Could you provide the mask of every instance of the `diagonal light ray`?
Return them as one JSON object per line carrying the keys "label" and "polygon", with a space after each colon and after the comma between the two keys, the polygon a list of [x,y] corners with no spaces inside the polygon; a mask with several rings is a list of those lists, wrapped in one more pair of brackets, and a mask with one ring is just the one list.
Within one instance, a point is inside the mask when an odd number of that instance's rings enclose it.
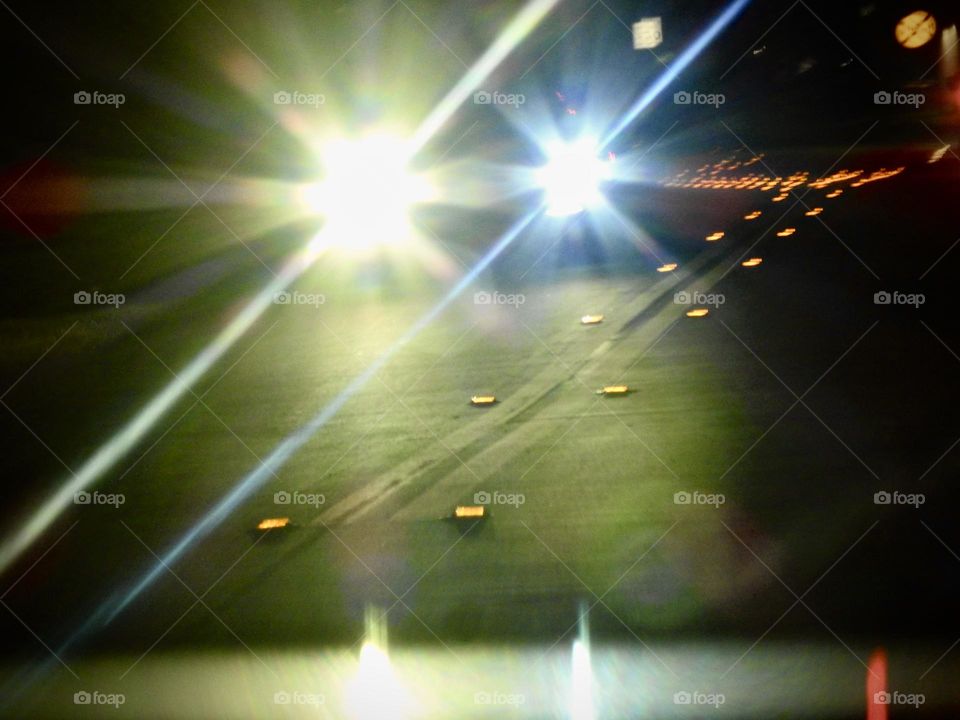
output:
{"label": "diagonal light ray", "polygon": [[723,12],[714,19],[701,35],[678,56],[645,93],[638,99],[621,120],[600,144],[601,151],[617,138],[663,90],[679,76],[699,55],[736,17],[751,0],[734,0]]}
{"label": "diagonal light ray", "polygon": [[313,264],[317,254],[305,251],[293,257],[272,281],[251,300],[247,305],[184,369],[175,380],[170,383],[138,412],[122,429],[105,443],[49,498],[32,514],[26,523],[5,539],[0,549],[0,573],[6,570],[56,519],[68,507],[72,505],[75,493],[87,489],[132,449],[164,414],[213,366],[254,323],[273,302],[275,294],[282,291]]}
{"label": "diagonal light ray", "polygon": [[398,351],[408,344],[438,317],[538,215],[540,211],[533,211],[522,218],[510,228],[476,265],[430,310],[423,315],[391,346],[352,381],[305,425],[286,437],[257,468],[245,477],[173,545],[164,554],[162,560],[141,578],[108,614],[107,622],[117,615],[144,591],[164,572],[164,567],[172,565],[199,540],[208,534],[232,513],[238,506],[265,482],[295,453],[340,411],[345,404],[377,374]]}
{"label": "diagonal light ray", "polygon": [[[319,253],[307,249],[289,261],[276,276],[214,339],[180,374],[179,378],[168,385],[133,417],[122,429],[99,448],[60,489],[31,514],[27,522],[3,540],[0,550],[0,573],[4,572],[56,519],[71,504],[74,493],[90,486],[136,445],[154,425],[233,345],[271,304],[275,294],[283,291],[312,265]],[[413,137],[413,152],[423,147],[446,122],[480,82],[502,62],[560,0],[531,0],[513,19],[478,61],[448,93],[422,123]],[[501,240],[471,273],[467,274],[441,304],[441,311],[517,234],[508,230],[507,241]],[[536,213],[532,213],[515,226],[517,232],[527,225]],[[349,388],[343,393],[347,398],[354,391]]]}
{"label": "diagonal light ray", "polygon": [[438,132],[462,104],[490,74],[542,20],[559,2],[559,0],[533,0],[521,10],[498,36],[493,43],[429,114],[413,135],[411,152],[416,153]]}

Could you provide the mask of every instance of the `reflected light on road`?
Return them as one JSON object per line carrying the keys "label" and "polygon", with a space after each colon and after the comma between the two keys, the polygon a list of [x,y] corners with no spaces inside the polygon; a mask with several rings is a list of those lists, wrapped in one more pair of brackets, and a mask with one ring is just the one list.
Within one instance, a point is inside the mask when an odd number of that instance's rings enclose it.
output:
{"label": "reflected light on road", "polygon": [[402,720],[410,715],[411,698],[396,675],[391,664],[387,647],[387,616],[377,608],[368,605],[365,614],[365,639],[361,649],[357,673],[346,690],[346,716],[360,720]]}
{"label": "reflected light on road", "polygon": [[888,720],[888,704],[877,701],[879,695],[887,692],[887,659],[886,652],[880,647],[872,653],[869,660],[866,675],[866,688],[867,720]]}
{"label": "reflected light on road", "polygon": [[447,308],[521,233],[539,215],[536,210],[523,217],[505,232],[472,269],[463,276],[433,308],[426,312],[400,337],[365,369],[351,380],[342,391],[324,406],[305,424],[292,432],[271,451],[258,466],[241,479],[225,494],[188,530],[160,556],[155,564],[118,599],[110,598],[94,616],[106,613],[109,622],[168,570],[185,553],[227,518],[254,492],[270,479],[289,459],[338,413],[347,402],[385,367],[392,357],[435,321]]}
{"label": "reflected light on road", "polygon": [[595,716],[594,710],[592,689],[593,683],[590,649],[589,630],[587,608],[581,607],[579,618],[579,631],[578,638],[574,641],[572,651],[572,675],[571,720],[593,720]]}

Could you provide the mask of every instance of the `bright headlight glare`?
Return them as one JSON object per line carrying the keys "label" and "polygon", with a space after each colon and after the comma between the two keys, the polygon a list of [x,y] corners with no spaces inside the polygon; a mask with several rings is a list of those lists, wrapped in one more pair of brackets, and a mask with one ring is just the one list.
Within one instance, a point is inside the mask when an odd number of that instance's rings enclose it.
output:
{"label": "bright headlight glare", "polygon": [[548,162],[537,171],[537,183],[544,189],[548,215],[557,216],[572,215],[597,205],[602,199],[600,184],[611,177],[609,163],[604,162],[597,157],[597,143],[589,138],[583,138],[570,144],[558,143],[547,147]]}
{"label": "bright headlight glare", "polygon": [[357,249],[393,244],[406,238],[411,232],[409,212],[413,205],[430,200],[433,192],[425,179],[410,172],[407,167],[410,159],[407,143],[389,136],[372,136],[359,140],[336,140],[325,145],[322,158],[326,173],[323,181],[306,187],[303,192],[303,200],[311,211],[324,216],[323,240],[335,246]]}

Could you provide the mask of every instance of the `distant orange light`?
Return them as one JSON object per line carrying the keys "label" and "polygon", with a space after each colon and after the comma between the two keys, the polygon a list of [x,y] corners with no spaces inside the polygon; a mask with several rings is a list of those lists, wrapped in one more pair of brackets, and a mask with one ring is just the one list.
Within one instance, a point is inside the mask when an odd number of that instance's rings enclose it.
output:
{"label": "distant orange light", "polygon": [[657,268],[657,272],[661,273],[672,272],[678,267],[678,263],[666,263]]}
{"label": "distant orange light", "polygon": [[709,314],[709,310],[706,308],[696,308],[690,310],[685,313],[686,317],[695,318],[699,318],[707,316]]}
{"label": "distant orange light", "polygon": [[721,231],[717,231],[705,237],[706,241],[710,242],[717,241],[721,239],[725,236],[725,233]]}
{"label": "distant orange light", "polygon": [[744,216],[744,220],[753,220],[761,216],[761,211],[756,210]]}
{"label": "distant orange light", "polygon": [[749,267],[747,268],[759,266],[763,262],[762,258],[751,258],[741,263],[742,267]]}
{"label": "distant orange light", "polygon": [[843,190],[839,188],[827,194],[825,197],[830,199],[838,197],[843,194]]}
{"label": "distant orange light", "polygon": [[823,209],[822,207],[816,207],[809,210],[804,214],[808,217],[813,217],[818,215],[822,213]]}
{"label": "distant orange light", "polygon": [[842,169],[832,175],[820,178],[813,182],[809,183],[809,187],[819,189],[825,188],[832,184],[854,179],[860,176],[864,172],[861,170],[850,171]]}
{"label": "distant orange light", "polygon": [[284,517],[282,518],[268,518],[261,521],[257,526],[257,530],[267,530],[281,528],[288,526],[291,523],[289,518]]}
{"label": "distant orange light", "polygon": [[862,177],[856,182],[851,184],[851,187],[859,187],[866,184],[894,177],[904,171],[905,167],[901,166],[892,170],[888,170],[884,168],[875,171],[866,177]]}
{"label": "distant orange light", "polygon": [[779,237],[788,237],[792,235],[796,232],[796,228],[788,227],[775,234]]}
{"label": "distant orange light", "polygon": [[937,23],[935,17],[925,10],[917,10],[902,18],[895,27],[894,34],[898,43],[908,49],[915,49],[923,46],[935,37],[937,30]]}
{"label": "distant orange light", "polygon": [[789,194],[785,193],[781,194],[776,196],[772,198],[773,203],[774,202],[780,202],[787,199]]}

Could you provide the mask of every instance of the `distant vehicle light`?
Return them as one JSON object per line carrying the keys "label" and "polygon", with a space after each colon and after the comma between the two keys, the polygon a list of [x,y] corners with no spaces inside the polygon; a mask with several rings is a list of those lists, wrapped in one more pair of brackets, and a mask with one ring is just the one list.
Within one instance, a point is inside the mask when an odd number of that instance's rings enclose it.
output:
{"label": "distant vehicle light", "polygon": [[456,506],[454,512],[454,518],[484,518],[486,510],[484,506]]}
{"label": "distant vehicle light", "polygon": [[704,239],[709,242],[718,241],[724,237],[725,233],[721,231],[717,231],[709,235]]}
{"label": "distant vehicle light", "polygon": [[257,526],[257,530],[267,530],[283,528],[290,525],[290,519],[285,517],[280,518],[267,518],[261,521]]}
{"label": "distant vehicle light", "polygon": [[678,267],[678,263],[666,263],[657,268],[657,272],[661,273],[665,273],[674,271]]}
{"label": "distant vehicle light", "polygon": [[620,395],[627,394],[630,388],[626,385],[612,385],[610,386],[605,386],[597,393],[604,395]]}
{"label": "distant vehicle light", "polygon": [[935,36],[937,29],[936,19],[932,14],[924,10],[917,10],[900,19],[894,29],[894,34],[897,41],[902,47],[909,49],[916,49],[926,44]]}
{"label": "distant vehicle light", "polygon": [[491,405],[496,403],[496,397],[493,395],[475,395],[471,397],[471,403],[476,406],[482,406]]}
{"label": "distant vehicle light", "polygon": [[796,228],[788,227],[776,233],[777,237],[788,237],[792,235],[796,232]]}
{"label": "distant vehicle light", "polygon": [[763,262],[762,258],[751,258],[741,263],[742,266],[748,268],[755,267],[759,266]]}
{"label": "distant vehicle light", "polygon": [[597,314],[595,315],[584,315],[580,321],[582,325],[592,325],[602,323],[604,319],[604,314]]}
{"label": "distant vehicle light", "polygon": [[819,178],[813,182],[809,183],[809,187],[818,189],[822,189],[836,183],[852,180],[862,175],[863,170],[852,170],[841,169],[829,176]]}
{"label": "distant vehicle light", "polygon": [[756,210],[744,216],[743,220],[752,220],[756,219],[762,215],[761,211]]}
{"label": "distant vehicle light", "polygon": [[947,144],[935,150],[928,159],[927,162],[930,164],[935,163],[939,161],[945,156],[946,152],[950,150],[951,146],[950,144]]}
{"label": "distant vehicle light", "polygon": [[860,187],[869,183],[894,177],[904,171],[905,167],[902,166],[892,170],[889,170],[882,168],[865,177],[861,177],[855,182],[851,183],[850,187]]}
{"label": "distant vehicle light", "polygon": [[823,212],[823,207],[816,207],[805,212],[805,216],[810,217],[815,217]]}
{"label": "distant vehicle light", "polygon": [[786,193],[782,193],[782,194],[776,196],[772,198],[773,203],[774,202],[780,202],[785,200],[790,196]]}
{"label": "distant vehicle light", "polygon": [[825,197],[830,199],[838,197],[843,194],[843,190],[838,188],[831,192],[826,195]]}
{"label": "distant vehicle light", "polygon": [[690,310],[685,313],[686,317],[695,318],[699,318],[707,316],[709,313],[709,309],[705,308],[696,308]]}

